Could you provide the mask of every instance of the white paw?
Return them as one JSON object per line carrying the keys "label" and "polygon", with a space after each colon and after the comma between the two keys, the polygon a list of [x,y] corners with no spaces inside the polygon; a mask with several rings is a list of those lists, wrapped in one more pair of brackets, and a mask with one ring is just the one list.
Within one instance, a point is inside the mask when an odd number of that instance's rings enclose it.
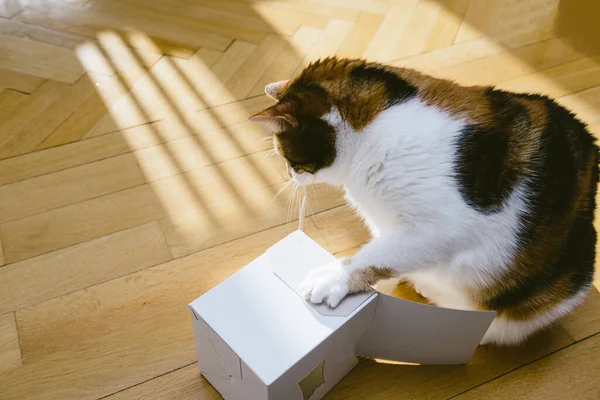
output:
{"label": "white paw", "polygon": [[350,271],[347,265],[344,265],[344,260],[336,260],[329,264],[315,269],[310,272],[300,286],[300,293],[303,298],[315,304],[319,304],[325,302],[332,308],[336,307],[340,302],[348,293],[348,283],[350,275]]}

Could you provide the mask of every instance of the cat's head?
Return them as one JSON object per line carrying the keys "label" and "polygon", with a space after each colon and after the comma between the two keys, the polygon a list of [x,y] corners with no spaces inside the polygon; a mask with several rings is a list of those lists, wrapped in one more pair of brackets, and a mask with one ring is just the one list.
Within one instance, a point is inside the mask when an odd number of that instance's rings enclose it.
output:
{"label": "cat's head", "polygon": [[335,184],[344,184],[355,153],[360,150],[365,140],[365,129],[384,111],[390,107],[413,98],[418,92],[417,88],[401,77],[396,69],[375,63],[358,60],[329,57],[310,64],[294,80],[271,83],[265,87],[265,92],[278,102],[250,119],[261,122],[273,132],[275,150],[285,158],[292,178],[301,185],[320,182]]}
{"label": "cat's head", "polygon": [[331,122],[330,114],[334,109],[333,104],[326,91],[318,84],[299,80],[274,82],[265,87],[266,94],[278,102],[274,105],[253,116],[251,120],[263,123],[268,130],[272,132],[275,151],[285,158],[290,176],[300,185],[328,181],[326,172],[334,164],[337,155],[336,142],[337,138],[336,129]]}

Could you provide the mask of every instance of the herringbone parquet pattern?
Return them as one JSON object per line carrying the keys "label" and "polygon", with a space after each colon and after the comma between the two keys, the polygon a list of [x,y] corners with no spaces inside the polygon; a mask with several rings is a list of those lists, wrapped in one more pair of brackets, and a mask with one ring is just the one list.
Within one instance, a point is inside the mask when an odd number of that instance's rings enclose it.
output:
{"label": "herringbone parquet pattern", "polygon": [[[198,375],[187,304],[254,258],[296,226],[287,222],[297,214],[287,192],[273,199],[288,177],[279,160],[271,158],[266,133],[246,119],[272,102],[262,94],[265,83],[290,77],[311,61],[329,55],[362,57],[417,69],[466,84],[494,84],[509,90],[547,93],[577,112],[600,135],[600,38],[592,16],[600,13],[594,0],[247,0],[1,0],[0,5],[0,399],[216,399],[221,397]],[[454,367],[420,367],[365,360],[327,396],[331,399],[599,399],[597,372],[600,365],[600,296],[595,289],[585,305],[565,321],[518,349],[480,348],[470,365]],[[333,188],[318,187],[311,194],[307,232],[335,254],[350,253],[368,239],[365,230]]]}

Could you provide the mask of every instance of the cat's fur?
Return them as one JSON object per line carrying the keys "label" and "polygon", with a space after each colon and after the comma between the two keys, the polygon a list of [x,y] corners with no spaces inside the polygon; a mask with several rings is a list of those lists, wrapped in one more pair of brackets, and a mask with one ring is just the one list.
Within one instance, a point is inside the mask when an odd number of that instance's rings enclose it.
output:
{"label": "cat's fur", "polygon": [[300,185],[324,182],[345,187],[347,201],[356,208],[370,229],[373,239],[354,256],[311,272],[304,284],[304,295],[313,302],[336,306],[346,294],[366,290],[382,278],[398,277],[409,280],[421,294],[440,306],[464,309],[493,309],[499,312],[484,339],[484,343],[515,344],[564,315],[584,299],[593,279],[596,234],[593,225],[598,169],[598,151],[594,139],[574,115],[545,96],[509,93],[489,87],[463,87],[447,80],[436,79],[408,69],[395,68],[359,60],[330,58],[311,64],[295,79],[270,84],[264,90],[279,102],[253,117],[273,129],[276,148],[287,160],[292,178]]}

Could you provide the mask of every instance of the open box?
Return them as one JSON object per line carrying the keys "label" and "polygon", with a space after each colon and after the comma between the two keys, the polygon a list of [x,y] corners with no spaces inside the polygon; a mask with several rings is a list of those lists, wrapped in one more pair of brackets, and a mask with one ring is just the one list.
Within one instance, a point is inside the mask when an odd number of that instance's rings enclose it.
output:
{"label": "open box", "polygon": [[495,316],[495,311],[469,311],[448,309],[408,301],[373,291],[347,297],[335,308],[307,303],[295,292],[299,284],[311,269],[329,262],[335,258],[301,231],[296,231],[275,244],[264,254],[190,304],[200,371],[225,399],[256,399],[319,400],[340,381],[358,362],[356,354],[388,360],[424,364],[460,364],[468,362]]}

